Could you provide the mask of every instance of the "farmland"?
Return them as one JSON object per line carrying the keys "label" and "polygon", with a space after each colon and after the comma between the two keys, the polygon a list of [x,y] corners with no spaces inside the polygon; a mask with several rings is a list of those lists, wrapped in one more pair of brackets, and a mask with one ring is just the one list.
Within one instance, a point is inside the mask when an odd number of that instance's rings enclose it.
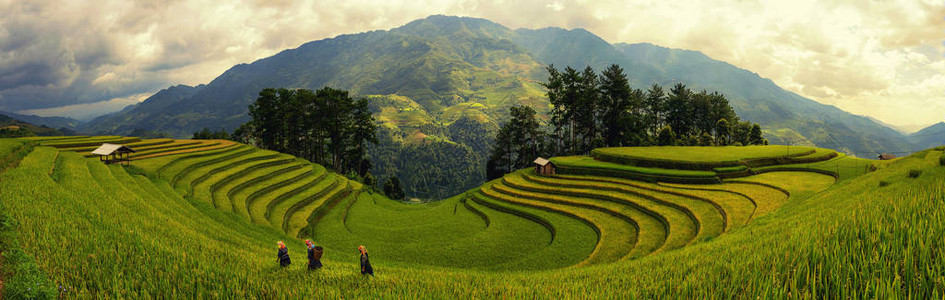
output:
{"label": "farmland", "polygon": [[[781,147],[667,148],[663,150],[622,148],[597,149],[588,156],[551,158],[559,167],[557,175],[541,176],[526,168],[444,200],[427,203],[406,203],[389,199],[322,166],[283,154],[223,140],[154,140],[112,136],[0,140],[0,180],[4,297],[122,298],[221,298],[382,297],[390,298],[611,297],[773,298],[852,297],[884,298],[905,294],[918,298],[941,298],[945,293],[945,259],[938,251],[945,246],[944,169],[939,163],[945,149],[931,149],[889,162],[874,162],[819,148]],[[138,150],[127,165],[107,165],[86,156],[96,143],[122,142]],[[324,270],[306,271],[302,238],[311,238],[326,249]],[[367,245],[378,276],[366,279],[357,273],[357,245]],[[285,240],[294,263],[280,270],[275,259],[275,241]]]}

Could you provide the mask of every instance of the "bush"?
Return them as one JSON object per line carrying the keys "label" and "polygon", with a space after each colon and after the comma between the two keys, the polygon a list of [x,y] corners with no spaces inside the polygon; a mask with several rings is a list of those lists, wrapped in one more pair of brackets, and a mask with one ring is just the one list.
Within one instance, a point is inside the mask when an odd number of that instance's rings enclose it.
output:
{"label": "bush", "polygon": [[879,183],[879,187],[884,187],[889,185],[891,183],[887,181],[880,181]]}
{"label": "bush", "polygon": [[945,166],[945,153],[943,153],[941,157],[940,155],[939,162],[940,166]]}
{"label": "bush", "polygon": [[908,174],[908,177],[912,178],[916,178],[920,176],[922,173],[922,171],[921,170],[913,169],[914,170],[910,170]]}

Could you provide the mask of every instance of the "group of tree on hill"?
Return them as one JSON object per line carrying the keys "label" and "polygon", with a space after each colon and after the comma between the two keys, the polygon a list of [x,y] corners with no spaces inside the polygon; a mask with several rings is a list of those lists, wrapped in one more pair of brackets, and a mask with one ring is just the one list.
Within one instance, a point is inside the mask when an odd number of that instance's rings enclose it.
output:
{"label": "group of tree on hill", "polygon": [[554,156],[588,154],[593,148],[625,146],[699,146],[762,145],[767,144],[759,124],[740,120],[724,95],[717,92],[694,92],[681,83],[675,83],[667,94],[659,84],[654,84],[645,91],[631,88],[625,71],[617,65],[612,65],[599,74],[590,66],[581,71],[568,67],[562,71],[549,64],[547,68],[549,75],[547,82],[543,83],[552,106],[550,120],[545,127],[538,119],[536,111],[527,105],[510,107],[510,120],[499,129],[486,167],[487,179],[493,179],[517,169],[528,167],[534,158],[541,155]]}
{"label": "group of tree on hill", "polygon": [[326,87],[313,92],[307,89],[282,89],[266,88],[261,91],[258,98],[249,107],[250,121],[240,126],[232,135],[235,140],[263,148],[297,156],[330,168],[340,173],[356,172],[360,176],[364,176],[372,166],[365,154],[367,143],[377,143],[375,123],[366,99],[353,100],[346,91]]}
{"label": "group of tree on hill", "polygon": [[211,139],[222,139],[227,140],[231,139],[231,135],[224,129],[220,129],[219,131],[212,131],[206,127],[201,130],[193,133],[192,139],[206,140]]}

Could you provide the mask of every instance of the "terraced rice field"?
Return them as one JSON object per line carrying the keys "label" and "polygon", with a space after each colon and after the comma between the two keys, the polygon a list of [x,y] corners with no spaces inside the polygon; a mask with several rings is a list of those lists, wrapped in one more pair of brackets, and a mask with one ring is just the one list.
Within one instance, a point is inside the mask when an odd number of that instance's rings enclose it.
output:
{"label": "terraced rice field", "polygon": [[[810,286],[811,281],[826,285],[828,295],[839,290],[826,268],[848,277],[847,267],[871,269],[872,264],[859,261],[843,266],[833,264],[845,251],[820,256],[809,249],[850,245],[863,237],[845,228],[838,232],[857,238],[826,243],[815,232],[838,233],[834,218],[820,222],[814,209],[848,219],[845,208],[858,207],[848,196],[869,197],[880,179],[893,181],[881,194],[906,188],[906,168],[926,170],[916,182],[932,184],[941,149],[884,165],[873,174],[867,174],[869,162],[824,149],[795,147],[719,148],[716,154],[707,149],[669,148],[649,160],[633,149],[601,149],[594,154],[620,157],[606,162],[595,156],[554,158],[559,174],[539,175],[530,169],[520,170],[448,199],[427,203],[405,203],[387,198],[326,168],[291,156],[226,141],[144,140],[122,137],[77,137],[0,140],[0,183],[4,211],[19,227],[0,227],[0,234],[14,234],[19,242],[2,244],[0,251],[22,259],[4,261],[9,286],[6,297],[35,297],[27,286],[65,286],[52,294],[67,298],[309,298],[313,297],[474,298],[558,296],[591,298],[617,296],[650,298],[670,294],[693,298],[747,296],[821,295],[825,290]],[[124,140],[138,150],[130,166],[108,165],[84,156],[90,143]],[[300,238],[311,238],[326,249],[325,270],[306,272]],[[378,273],[373,279],[358,276],[354,248],[365,244]],[[284,270],[276,267],[274,241],[287,240],[295,264]],[[928,276],[940,269],[928,268],[911,273],[927,287],[945,287]],[[933,266],[942,259],[920,253],[913,256]],[[70,251],[56,251],[54,245],[68,245]],[[823,262],[813,268],[804,262]]]}
{"label": "terraced rice field", "polygon": [[[826,170],[831,162],[846,162],[855,158],[838,159],[835,151],[825,149],[777,146],[773,147],[716,147],[722,154],[711,154],[710,149],[696,148],[694,157],[702,157],[699,163],[713,163],[723,167],[732,162],[764,167],[763,172],[725,179],[712,171],[672,168],[685,165],[685,161],[674,161],[661,166],[657,163],[671,158],[690,157],[672,151],[688,151],[689,147],[667,147],[660,158],[637,164],[657,167],[644,167],[601,161],[590,156],[551,158],[554,163],[564,162],[566,167],[558,165],[559,174],[548,176],[537,175],[530,169],[517,171],[459,196],[434,204],[396,205],[367,196],[348,200],[344,211],[330,214],[326,221],[317,224],[315,238],[336,247],[351,247],[354,241],[395,247],[385,237],[393,237],[408,249],[450,249],[454,256],[449,259],[419,260],[413,256],[384,256],[391,261],[496,270],[508,267],[522,268],[521,264],[507,264],[509,258],[488,259],[477,264],[465,254],[470,253],[462,247],[421,238],[404,239],[409,231],[424,237],[437,232],[454,240],[464,240],[490,232],[496,209],[533,224],[530,230],[545,228],[545,235],[532,234],[528,237],[552,236],[550,244],[539,240],[526,240],[530,261],[540,262],[547,253],[556,253],[557,241],[581,241],[580,251],[568,251],[568,255],[579,257],[566,260],[574,267],[609,264],[675,250],[712,240],[762,218],[792,200],[802,200],[828,188],[844,177]],[[797,159],[821,158],[817,164],[803,164],[811,170],[798,170]],[[401,220],[399,216],[410,216],[418,220],[438,220],[425,226]],[[561,268],[561,263],[529,264],[529,268]],[[602,152],[618,156],[624,148],[613,148]],[[636,176],[624,176],[628,171],[647,175],[643,181]],[[362,227],[365,223],[386,222],[384,226]],[[468,221],[475,215],[480,216],[481,222]],[[403,214],[390,208],[398,208],[411,211]],[[373,211],[364,215],[360,210]]]}

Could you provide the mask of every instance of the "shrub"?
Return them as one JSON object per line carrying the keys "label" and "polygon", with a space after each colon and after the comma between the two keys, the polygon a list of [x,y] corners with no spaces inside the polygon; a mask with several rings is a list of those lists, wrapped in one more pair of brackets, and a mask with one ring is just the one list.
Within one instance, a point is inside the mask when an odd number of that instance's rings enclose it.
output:
{"label": "shrub", "polygon": [[922,173],[922,171],[921,170],[913,169],[914,170],[910,170],[908,174],[908,177],[912,178],[916,178],[920,176]]}
{"label": "shrub", "polygon": [[939,161],[940,166],[945,166],[945,153],[944,153],[940,156]]}
{"label": "shrub", "polygon": [[884,187],[889,185],[891,183],[887,181],[880,181],[879,183],[879,187]]}

